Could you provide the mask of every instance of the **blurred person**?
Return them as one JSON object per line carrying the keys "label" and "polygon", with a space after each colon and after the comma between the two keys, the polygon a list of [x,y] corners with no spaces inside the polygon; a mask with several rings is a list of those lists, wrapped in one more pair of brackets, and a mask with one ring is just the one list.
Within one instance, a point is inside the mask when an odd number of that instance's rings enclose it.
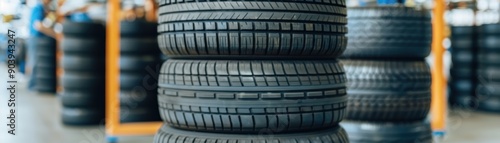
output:
{"label": "blurred person", "polygon": [[36,85],[34,76],[36,75],[36,69],[35,67],[37,62],[36,57],[37,47],[37,41],[40,40],[44,40],[50,38],[54,38],[56,34],[52,28],[45,27],[42,23],[42,22],[45,18],[49,12],[49,6],[52,1],[53,0],[39,0],[32,9],[29,24],[30,37],[27,43],[28,49],[28,55],[27,65],[31,71],[31,77],[28,84],[28,89],[33,90],[34,90],[35,85]]}

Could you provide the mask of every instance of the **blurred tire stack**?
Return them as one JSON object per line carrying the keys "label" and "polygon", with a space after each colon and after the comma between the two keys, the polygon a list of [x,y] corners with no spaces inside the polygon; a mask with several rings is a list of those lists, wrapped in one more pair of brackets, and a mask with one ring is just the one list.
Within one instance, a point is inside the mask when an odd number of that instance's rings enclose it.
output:
{"label": "blurred tire stack", "polygon": [[158,72],[161,66],[161,52],[158,47],[157,36],[157,23],[149,23],[143,20],[137,20],[135,21],[125,21],[121,22],[121,36],[120,45],[121,49],[120,60],[120,113],[120,122],[159,121],[160,119],[158,108],[157,96]]}
{"label": "blurred tire stack", "polygon": [[43,37],[45,38],[38,38],[36,39],[37,47],[36,45],[37,50],[36,55],[37,64],[35,65],[36,71],[34,76],[35,80],[35,89],[39,92],[51,93],[55,93],[56,91],[57,80],[56,75],[56,43],[55,39],[47,37]]}
{"label": "blurred tire stack", "polygon": [[475,96],[475,82],[476,78],[475,75],[476,63],[475,59],[476,54],[475,49],[475,26],[452,26],[451,29],[452,34],[451,41],[452,66],[450,70],[450,75],[451,77],[449,81],[449,100],[451,105],[461,107],[459,106],[467,107],[471,105],[473,97]]}
{"label": "blurred tire stack", "polygon": [[97,23],[79,22],[72,22],[67,20],[63,25],[63,30],[64,38],[62,42],[63,54],[62,61],[62,65],[64,72],[62,79],[63,92],[60,95],[63,103],[62,120],[64,124],[75,125],[79,125],[98,124],[102,122],[104,118],[105,72],[105,27],[101,24]]}
{"label": "blurred tire stack", "polygon": [[476,91],[477,91],[477,98],[475,99],[474,106],[483,111],[500,112],[500,47],[500,24],[486,24],[481,26],[480,32],[478,40],[479,47],[478,60],[478,67],[477,75],[478,83]]}
{"label": "blurred tire stack", "polygon": [[163,64],[160,73],[158,95],[161,116],[165,123],[155,137],[155,143],[177,143],[198,141],[209,142],[303,142],[348,143],[347,136],[343,128],[337,125],[343,119],[347,103],[344,68],[336,59],[344,51],[347,39],[345,0],[309,1],[302,0],[278,1],[192,1],[160,0],[158,35],[160,50],[171,58]]}
{"label": "blurred tire stack", "polygon": [[352,143],[378,142],[382,143],[391,142],[411,142],[432,143],[431,126],[423,121],[430,110],[431,94],[431,75],[430,70],[424,59],[430,53],[431,39],[431,21],[430,14],[425,11],[416,10],[413,8],[397,6],[378,6],[376,7],[356,7],[348,8],[348,16],[349,42],[342,61],[346,70],[348,82],[348,102],[346,118],[348,121],[341,123],[346,130]]}

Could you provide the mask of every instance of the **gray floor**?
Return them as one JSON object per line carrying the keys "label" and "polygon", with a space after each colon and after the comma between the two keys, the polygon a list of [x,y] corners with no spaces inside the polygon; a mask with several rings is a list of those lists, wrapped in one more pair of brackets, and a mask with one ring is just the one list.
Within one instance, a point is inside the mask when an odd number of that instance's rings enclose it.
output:
{"label": "gray floor", "polygon": [[[25,90],[26,79],[18,79],[19,83],[17,93],[17,131],[16,136],[12,136],[6,133],[6,119],[7,113],[5,108],[7,99],[5,87],[7,86],[5,82],[5,65],[0,63],[0,74],[2,81],[0,84],[1,89],[0,104],[0,134],[0,143],[105,143],[104,139],[105,135],[103,126],[81,127],[63,126],[59,118],[59,113],[61,109],[61,105],[57,97],[53,95],[41,94],[36,93]],[[465,110],[454,110],[450,112],[448,133],[443,143],[500,143],[500,114],[483,113],[479,112],[473,112]],[[131,136],[129,137],[120,137],[120,143],[152,143],[153,136]]]}

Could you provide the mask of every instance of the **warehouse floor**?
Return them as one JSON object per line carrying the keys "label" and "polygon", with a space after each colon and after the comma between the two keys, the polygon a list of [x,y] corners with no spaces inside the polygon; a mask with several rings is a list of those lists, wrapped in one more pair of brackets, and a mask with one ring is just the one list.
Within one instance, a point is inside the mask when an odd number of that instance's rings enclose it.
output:
{"label": "warehouse floor", "polygon": [[[53,95],[36,93],[26,90],[27,79],[18,75],[17,96],[16,102],[17,108],[17,119],[16,136],[7,135],[6,120],[7,112],[5,101],[7,101],[6,91],[4,87],[7,87],[6,82],[6,65],[2,63],[0,66],[0,74],[2,81],[0,85],[2,88],[0,100],[5,103],[0,104],[0,125],[5,127],[0,127],[0,141],[3,143],[105,143],[105,139],[104,126],[81,127],[67,126],[61,124],[59,113],[61,109],[61,105],[57,97]],[[448,135],[443,143],[498,143],[500,140],[500,114],[496,114],[477,112],[473,112],[466,110],[452,110],[450,114]],[[132,136],[128,137],[119,137],[120,143],[151,143],[153,140],[153,136]]]}

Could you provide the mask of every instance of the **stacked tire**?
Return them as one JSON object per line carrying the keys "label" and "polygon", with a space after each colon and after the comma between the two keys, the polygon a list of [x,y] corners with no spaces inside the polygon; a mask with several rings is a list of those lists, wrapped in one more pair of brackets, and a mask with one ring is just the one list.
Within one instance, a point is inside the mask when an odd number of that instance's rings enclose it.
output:
{"label": "stacked tire", "polygon": [[500,24],[486,24],[481,26],[478,42],[479,46],[479,52],[477,58],[478,64],[477,77],[478,81],[476,92],[477,90],[477,97],[474,102],[474,106],[481,110],[485,111],[496,112],[500,112],[500,52],[500,46],[498,42],[500,41]]}
{"label": "stacked tire", "polygon": [[345,1],[341,0],[310,1],[300,0],[272,1],[189,1],[160,0],[158,34],[159,46],[162,52],[172,58],[162,64],[159,79],[158,100],[160,112],[164,124],[155,137],[155,143],[227,142],[306,142],[345,143],[349,142],[343,128],[337,125],[343,119],[347,104],[345,71],[342,65],[336,59],[345,49],[347,43],[346,14]]}
{"label": "stacked tire", "polygon": [[472,100],[475,95],[476,81],[476,63],[476,50],[475,45],[476,41],[475,32],[476,27],[472,26],[452,26],[451,29],[452,34],[451,39],[451,44],[452,66],[450,70],[449,90],[449,101],[452,106],[461,107],[468,107],[472,104]]}
{"label": "stacked tire", "polygon": [[55,93],[56,91],[57,80],[56,75],[56,43],[55,39],[48,37],[41,38],[37,38],[36,41],[36,49],[37,47],[36,58],[37,63],[34,67],[36,71],[34,76],[35,80],[35,87],[36,91],[40,92],[49,93]]}
{"label": "stacked tire", "polygon": [[379,7],[356,7],[348,8],[349,32],[348,36],[349,40],[342,62],[344,64],[347,75],[348,100],[346,122],[341,123],[346,130],[352,143],[378,142],[382,143],[393,142],[409,142],[432,143],[431,126],[423,121],[426,117],[430,109],[431,95],[431,78],[430,69],[424,59],[430,53],[431,35],[431,20],[428,12],[416,10],[412,8],[395,6],[381,6]]}
{"label": "stacked tire", "polygon": [[120,57],[120,122],[133,122],[156,121],[160,120],[157,101],[157,88],[159,71],[161,64],[161,52],[158,47],[157,37],[157,24],[139,20],[134,21],[125,21],[121,22],[121,33],[120,48],[121,52]]}
{"label": "stacked tire", "polygon": [[105,28],[102,24],[96,23],[66,21],[63,25],[63,30],[64,38],[62,42],[63,51],[62,64],[61,62],[64,72],[62,79],[62,84],[63,90],[60,94],[63,106],[62,117],[63,124],[74,125],[85,125],[98,124],[102,122],[104,118],[105,80]]}

